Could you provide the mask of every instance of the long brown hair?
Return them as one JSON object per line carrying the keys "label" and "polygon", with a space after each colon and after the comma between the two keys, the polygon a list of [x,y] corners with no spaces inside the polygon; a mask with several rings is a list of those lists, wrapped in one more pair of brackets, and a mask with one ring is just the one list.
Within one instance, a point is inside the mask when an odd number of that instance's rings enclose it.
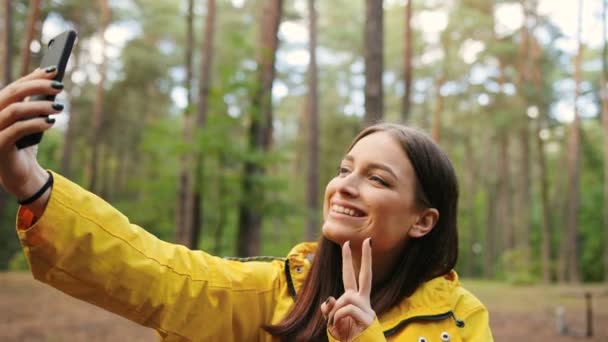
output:
{"label": "long brown hair", "polygon": [[[458,186],[456,176],[451,163],[447,156],[425,133],[407,126],[385,123],[380,123],[364,129],[353,140],[347,151],[351,150],[354,145],[365,136],[378,132],[387,132],[399,142],[411,162],[416,175],[415,199],[421,207],[436,208],[440,213],[438,221],[432,231],[421,238],[409,240],[400,257],[392,276],[387,282],[372,289],[371,304],[378,317],[410,295],[424,282],[451,271],[456,264],[458,253],[457,218]],[[284,341],[327,341],[326,324],[320,309],[321,304],[330,296],[337,298],[343,294],[341,247],[322,236],[310,270],[295,300],[295,304],[283,320],[277,325],[264,327],[268,332]]]}

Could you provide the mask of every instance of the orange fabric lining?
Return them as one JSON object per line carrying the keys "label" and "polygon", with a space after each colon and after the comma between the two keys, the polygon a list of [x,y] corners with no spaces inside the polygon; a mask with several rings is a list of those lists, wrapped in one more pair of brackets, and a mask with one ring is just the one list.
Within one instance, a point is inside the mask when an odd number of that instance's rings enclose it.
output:
{"label": "orange fabric lining", "polygon": [[17,221],[17,229],[21,230],[25,230],[29,228],[35,223],[35,219],[36,219],[32,211],[25,207],[20,207],[18,212]]}

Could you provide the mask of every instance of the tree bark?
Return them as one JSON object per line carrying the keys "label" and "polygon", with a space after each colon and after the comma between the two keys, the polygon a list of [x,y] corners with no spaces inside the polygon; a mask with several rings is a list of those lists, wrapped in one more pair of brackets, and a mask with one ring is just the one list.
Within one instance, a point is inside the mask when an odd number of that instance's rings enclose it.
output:
{"label": "tree bark", "polygon": [[563,243],[566,263],[564,271],[568,282],[577,283],[580,281],[580,277],[578,263],[578,212],[580,205],[580,148],[581,120],[578,107],[578,102],[581,92],[580,88],[581,78],[581,66],[583,54],[583,47],[581,39],[582,15],[582,7],[583,1],[579,0],[578,37],[578,50],[574,62],[574,79],[575,83],[574,106],[574,120],[570,127],[568,139],[568,197],[566,227],[567,232]]}
{"label": "tree bark", "polygon": [[318,212],[319,208],[319,158],[318,154],[319,146],[318,102],[317,77],[316,47],[317,41],[317,33],[316,28],[317,16],[314,0],[308,0],[309,24],[309,50],[310,60],[308,68],[308,94],[307,98],[308,134],[307,192],[307,224],[306,241],[315,241],[318,234],[319,226]]}
{"label": "tree bark", "polygon": [[[516,221],[516,248],[523,253],[523,259],[526,264],[530,261],[530,214],[531,182],[531,162],[530,123],[527,116],[522,116],[519,120],[521,121],[519,130],[520,164],[521,166],[517,184],[518,184],[516,206],[515,212],[517,212]],[[529,95],[524,91],[530,83],[531,68],[530,61],[531,57],[529,28],[525,24],[521,29],[521,40],[517,63],[518,73],[518,89],[521,91],[519,95],[523,103],[523,108],[528,108],[530,104]],[[524,22],[527,23],[529,10],[524,6]]]}
{"label": "tree bark", "polygon": [[412,86],[413,71],[412,67],[413,43],[413,37],[411,24],[412,10],[412,4],[413,0],[408,0],[405,9],[405,36],[404,69],[404,95],[402,101],[402,107],[401,120],[404,124],[409,120],[411,108]]}
{"label": "tree bark", "polygon": [[383,119],[383,115],[383,31],[383,2],[376,0],[366,0],[366,16],[364,40],[365,70],[365,108],[364,125],[370,125]]}
{"label": "tree bark", "polygon": [[100,152],[102,144],[104,121],[104,104],[105,90],[104,86],[106,75],[106,40],[104,35],[110,20],[110,12],[108,0],[99,0],[99,4],[101,13],[100,20],[99,38],[101,42],[101,63],[98,68],[100,79],[97,85],[93,107],[91,126],[91,143],[92,150],[89,168],[89,178],[88,189],[94,192],[98,192],[100,188],[99,172]]}
{"label": "tree bark", "polygon": [[[178,194],[177,195],[178,201],[176,213],[176,242],[192,248],[191,233],[192,216],[194,215],[193,201],[194,175],[192,155],[189,149],[181,158],[181,168],[179,176]],[[194,0],[189,0],[186,22],[187,28],[186,39],[185,60],[186,77],[184,83],[187,101],[183,116],[182,140],[186,146],[191,147],[193,143],[194,116],[192,112],[192,103],[193,57],[194,35],[193,23],[194,19]]]}
{"label": "tree bark", "polygon": [[[195,126],[198,132],[202,132],[206,124],[207,118],[209,93],[211,86],[211,68],[213,60],[214,40],[214,33],[216,9],[216,0],[207,0],[207,14],[203,32],[204,42],[201,46],[200,78],[198,90],[198,98],[199,102],[196,122]],[[193,196],[193,209],[192,222],[190,223],[191,239],[193,247],[197,245],[203,229],[203,215],[204,171],[204,155],[197,149],[195,157],[195,166]]]}
{"label": "tree bark", "polygon": [[442,121],[441,117],[444,110],[444,98],[441,94],[441,89],[447,80],[449,51],[450,46],[447,31],[444,31],[441,35],[440,42],[445,56],[441,68],[440,74],[435,77],[435,105],[433,109],[433,116],[431,124],[431,136],[435,141],[439,143],[441,138],[441,133]]}
{"label": "tree bark", "polygon": [[261,30],[258,53],[256,57],[258,65],[257,74],[257,83],[253,95],[251,109],[251,119],[249,129],[249,153],[252,158],[247,159],[244,166],[243,183],[243,194],[239,207],[239,227],[237,241],[237,255],[242,256],[258,255],[260,250],[260,240],[262,221],[262,205],[264,201],[264,190],[261,185],[259,179],[265,175],[265,167],[263,162],[258,159],[269,151],[272,139],[272,124],[273,120],[271,91],[275,73],[275,56],[278,44],[278,30],[281,18],[283,0],[264,0],[263,5],[263,14],[260,18],[260,26]]}
{"label": "tree bark", "polygon": [[474,125],[475,121],[471,111],[468,116],[466,131],[467,130],[464,143],[465,153],[465,185],[467,190],[463,195],[463,201],[466,207],[467,216],[469,216],[468,227],[466,227],[468,234],[464,235],[462,239],[463,245],[462,249],[465,259],[464,269],[468,277],[474,277],[477,266],[476,261],[478,257],[473,250],[473,245],[480,243],[481,233],[480,231],[478,214],[476,208],[476,200],[478,185],[478,164],[475,156],[474,139],[478,139],[475,134]]}
{"label": "tree bark", "polygon": [[604,200],[603,207],[604,244],[604,281],[608,283],[608,84],[608,44],[606,16],[607,14],[608,1],[603,0],[602,21],[603,42],[604,42],[602,53],[602,72],[600,82],[601,115],[602,119],[602,125],[604,141],[604,172],[603,195]]}
{"label": "tree bark", "polygon": [[[541,136],[543,125],[546,121],[546,115],[547,109],[542,105],[539,109],[539,115],[536,121],[536,128],[535,137],[537,148],[537,158],[540,186],[542,214],[541,221],[541,242],[542,278],[544,283],[550,283],[553,278],[552,256],[551,211],[551,205],[549,197],[549,188],[546,163],[545,144]],[[542,78],[543,73],[540,69],[540,47],[535,40],[530,40],[530,54],[531,52],[530,65],[535,67],[529,70],[532,77],[532,81],[537,92],[540,94],[543,82]]]}
{"label": "tree bark", "polygon": [[436,77],[435,84],[435,105],[433,109],[433,116],[431,124],[431,136],[435,142],[439,143],[441,136],[441,115],[444,109],[444,99],[440,92],[442,87],[445,82],[445,78],[443,74]]}
{"label": "tree bark", "polygon": [[24,76],[29,73],[30,62],[31,56],[30,45],[34,38],[36,34],[37,29],[36,28],[39,23],[40,18],[40,0],[31,0],[28,11],[25,40],[24,38],[21,53],[22,62],[21,66],[20,75]]}
{"label": "tree bark", "polygon": [[512,183],[510,166],[511,164],[510,141],[509,132],[504,128],[500,134],[499,147],[498,176],[499,174],[498,185],[499,191],[497,204],[498,208],[497,217],[498,225],[503,234],[501,240],[502,243],[498,246],[499,254],[506,250],[512,250],[515,246],[515,233],[513,225],[512,204]]}

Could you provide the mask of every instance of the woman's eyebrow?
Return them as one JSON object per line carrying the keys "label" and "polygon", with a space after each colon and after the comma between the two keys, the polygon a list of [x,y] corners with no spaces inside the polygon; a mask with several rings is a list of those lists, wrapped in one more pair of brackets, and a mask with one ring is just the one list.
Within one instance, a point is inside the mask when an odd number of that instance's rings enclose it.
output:
{"label": "woman's eyebrow", "polygon": [[[394,171],[388,166],[384,164],[375,162],[372,162],[367,164],[367,168],[370,169],[380,169],[385,171],[392,175],[395,179],[399,179]],[[343,160],[351,162],[355,161],[354,157],[350,155],[346,155],[343,159]]]}

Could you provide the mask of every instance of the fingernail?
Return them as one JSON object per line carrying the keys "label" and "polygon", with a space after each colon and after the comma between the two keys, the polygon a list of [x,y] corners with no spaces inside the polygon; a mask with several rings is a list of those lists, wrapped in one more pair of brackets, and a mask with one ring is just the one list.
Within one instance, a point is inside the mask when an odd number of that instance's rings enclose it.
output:
{"label": "fingernail", "polygon": [[47,73],[51,73],[57,70],[56,66],[50,66],[46,68],[45,71]]}
{"label": "fingernail", "polygon": [[64,106],[63,104],[59,103],[54,103],[53,102],[52,107],[55,110],[59,110],[57,111],[63,110]]}
{"label": "fingernail", "polygon": [[56,119],[48,117],[45,119],[46,123],[50,124],[54,124],[56,121]]}
{"label": "fingernail", "polygon": [[54,81],[51,83],[51,87],[55,89],[63,89],[64,87],[63,83],[62,83],[58,81]]}
{"label": "fingernail", "polygon": [[329,302],[331,297],[328,297],[325,302],[325,303],[327,306]]}

